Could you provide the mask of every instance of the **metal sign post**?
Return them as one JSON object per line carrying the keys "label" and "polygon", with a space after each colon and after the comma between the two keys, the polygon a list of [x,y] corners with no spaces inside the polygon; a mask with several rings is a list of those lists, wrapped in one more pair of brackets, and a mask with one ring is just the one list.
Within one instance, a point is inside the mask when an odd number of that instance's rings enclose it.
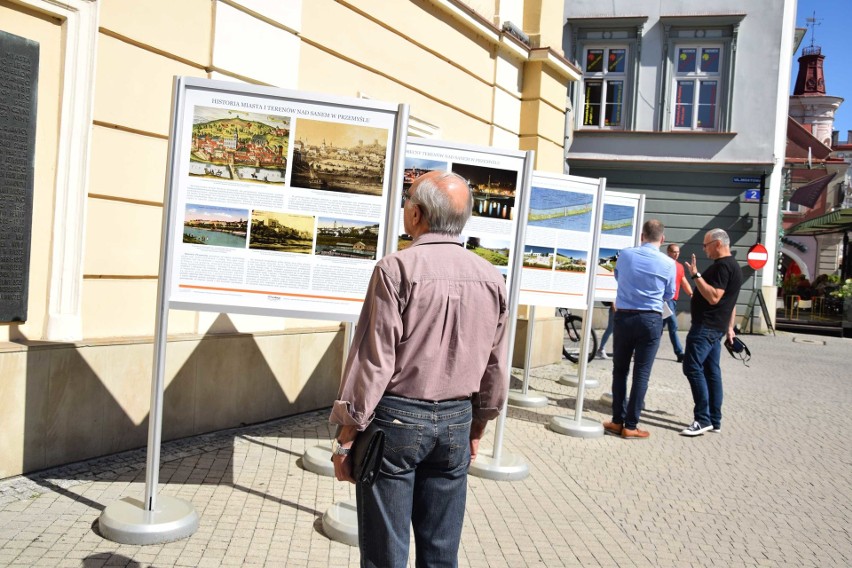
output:
{"label": "metal sign post", "polygon": [[[583,320],[582,333],[583,337],[580,348],[578,367],[578,381],[574,420],[556,416],[552,418],[549,425],[555,432],[581,438],[595,438],[604,436],[604,429],[600,422],[582,417],[584,399],[589,346],[592,326],[592,306],[594,301],[595,291],[596,261],[588,263],[590,272],[587,285],[587,300],[588,304],[587,315]],[[606,183],[606,178],[600,178],[597,195],[598,205],[595,219],[592,244],[590,259],[597,259],[599,255],[600,241],[600,228],[603,223],[603,202]]]}
{"label": "metal sign post", "polygon": [[548,402],[547,397],[541,394],[532,394],[528,393],[529,387],[531,360],[531,355],[533,343],[535,318],[535,306],[529,306],[527,329],[525,358],[524,359],[524,374],[522,391],[510,390],[508,396],[508,404],[513,406],[530,408],[547,406]]}

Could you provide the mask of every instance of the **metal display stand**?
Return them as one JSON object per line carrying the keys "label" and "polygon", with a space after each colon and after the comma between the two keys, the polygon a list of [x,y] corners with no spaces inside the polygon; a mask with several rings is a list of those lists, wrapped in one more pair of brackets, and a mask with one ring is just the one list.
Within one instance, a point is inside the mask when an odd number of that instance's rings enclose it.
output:
{"label": "metal display stand", "polygon": [[[533,151],[527,151],[522,187],[519,220],[515,243],[515,253],[509,288],[509,300],[508,313],[509,331],[507,357],[507,373],[511,379],[511,367],[516,329],[516,324],[523,263],[523,249],[529,204],[533,165]],[[491,455],[480,453],[468,471],[472,475],[487,479],[503,481],[521,480],[529,476],[529,468],[526,462],[519,456],[503,452],[502,446],[508,403],[508,396],[496,421],[495,438]],[[528,358],[530,349],[526,351]]]}
{"label": "metal display stand", "polygon": [[547,406],[548,402],[548,398],[540,394],[532,394],[528,392],[529,387],[531,360],[531,354],[533,342],[535,313],[535,306],[530,306],[529,309],[527,330],[523,385],[520,391],[513,389],[508,392],[508,404],[513,406],[531,408]]}
{"label": "metal display stand", "polygon": [[[603,425],[597,421],[583,418],[582,415],[586,384],[586,374],[588,363],[588,355],[592,323],[591,310],[589,309],[583,321],[582,331],[583,337],[580,348],[578,367],[578,377],[577,392],[574,419],[556,416],[552,418],[549,424],[550,429],[558,433],[581,438],[595,438],[604,436]],[[598,228],[602,226],[603,216],[603,203],[606,178],[600,178],[597,196],[599,206],[596,209],[596,218],[593,227]],[[587,300],[591,307],[595,294],[595,270],[591,267],[587,285]],[[590,258],[597,259],[599,254],[600,236],[600,231],[596,230],[593,234],[592,248],[590,254]]]}
{"label": "metal display stand", "polygon": [[[233,296],[218,296],[209,300],[202,296],[188,300],[175,299],[172,287],[180,278],[173,269],[180,258],[179,242],[175,236],[179,225],[178,212],[183,194],[184,169],[189,163],[188,150],[186,109],[193,106],[191,97],[227,93],[233,94],[235,99],[249,97],[277,103],[288,99],[299,103],[348,107],[384,116],[392,127],[393,145],[390,158],[389,195],[398,197],[401,193],[403,161],[400,156],[404,148],[408,117],[408,105],[393,105],[371,101],[348,101],[341,98],[317,96],[267,87],[185,77],[175,77],[173,88],[165,203],[163,209],[163,225],[154,344],[154,364],[152,380],[144,496],[142,500],[127,497],[106,506],[99,518],[99,530],[104,537],[122,544],[145,545],[170,542],[191,536],[199,527],[200,517],[189,502],[157,493],[159,476],[168,320],[169,308],[191,310],[329,319],[341,322],[352,317],[350,313],[319,309],[319,303],[306,308],[286,307],[271,308],[264,305],[222,303]],[[387,207],[384,222],[388,228],[394,225],[397,207]],[[390,240],[390,231],[386,231],[385,244]]]}

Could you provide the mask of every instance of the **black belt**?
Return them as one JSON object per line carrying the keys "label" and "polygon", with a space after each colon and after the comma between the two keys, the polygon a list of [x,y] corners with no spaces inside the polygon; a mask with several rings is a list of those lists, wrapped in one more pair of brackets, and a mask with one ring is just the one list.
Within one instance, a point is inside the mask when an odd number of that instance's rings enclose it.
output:
{"label": "black belt", "polygon": [[657,311],[651,310],[643,310],[629,309],[625,309],[617,308],[617,312],[630,313],[632,314],[651,313],[662,315],[662,313]]}

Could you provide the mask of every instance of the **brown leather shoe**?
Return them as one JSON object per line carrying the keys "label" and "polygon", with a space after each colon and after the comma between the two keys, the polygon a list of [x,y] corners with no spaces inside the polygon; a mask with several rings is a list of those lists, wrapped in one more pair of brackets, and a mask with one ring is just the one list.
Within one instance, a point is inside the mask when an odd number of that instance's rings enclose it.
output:
{"label": "brown leather shoe", "polygon": [[621,435],[623,428],[623,424],[617,424],[613,422],[608,421],[603,423],[603,427],[606,432],[615,435]]}
{"label": "brown leather shoe", "polygon": [[644,439],[650,437],[650,432],[642,430],[637,427],[636,429],[632,429],[622,428],[621,433],[621,437],[625,439]]}

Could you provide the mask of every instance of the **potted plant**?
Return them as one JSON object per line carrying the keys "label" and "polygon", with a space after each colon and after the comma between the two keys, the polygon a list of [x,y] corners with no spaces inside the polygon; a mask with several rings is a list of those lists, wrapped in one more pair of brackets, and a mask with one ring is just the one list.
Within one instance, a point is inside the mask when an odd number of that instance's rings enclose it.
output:
{"label": "potted plant", "polygon": [[848,278],[837,290],[831,292],[831,295],[843,299],[843,321],[844,337],[852,330],[852,278]]}

